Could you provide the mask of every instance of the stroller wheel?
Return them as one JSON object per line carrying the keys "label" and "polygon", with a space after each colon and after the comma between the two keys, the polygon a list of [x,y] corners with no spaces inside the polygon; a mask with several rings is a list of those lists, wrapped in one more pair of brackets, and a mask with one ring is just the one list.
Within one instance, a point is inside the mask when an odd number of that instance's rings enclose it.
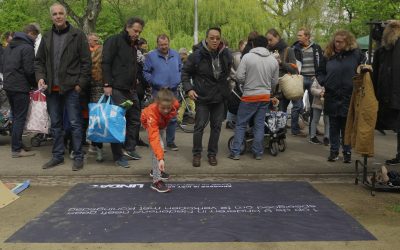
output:
{"label": "stroller wheel", "polygon": [[270,142],[269,149],[270,154],[273,156],[277,156],[279,151],[279,149],[278,142],[272,142],[274,141]]}
{"label": "stroller wheel", "polygon": [[284,152],[285,151],[287,146],[286,143],[285,139],[279,139],[278,144],[278,148],[280,152]]}
{"label": "stroller wheel", "polygon": [[[241,151],[240,154],[242,155],[246,152],[247,144],[246,146],[246,141],[242,141],[244,142],[242,143],[240,151]],[[228,143],[228,148],[230,152],[233,146],[234,136],[233,136],[229,138]]]}
{"label": "stroller wheel", "polygon": [[38,147],[41,145],[41,141],[40,138],[39,138],[35,136],[36,137],[31,138],[31,146],[34,147]]}

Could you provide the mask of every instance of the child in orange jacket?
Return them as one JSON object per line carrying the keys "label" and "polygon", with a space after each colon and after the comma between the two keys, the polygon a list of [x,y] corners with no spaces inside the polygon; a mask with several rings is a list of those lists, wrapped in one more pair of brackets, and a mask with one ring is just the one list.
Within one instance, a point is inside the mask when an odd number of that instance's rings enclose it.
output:
{"label": "child in orange jacket", "polygon": [[148,134],[149,143],[152,151],[152,170],[151,175],[153,178],[153,183],[150,188],[162,193],[171,191],[165,184],[163,180],[167,180],[169,174],[165,173],[164,150],[164,144],[165,130],[170,120],[176,116],[179,108],[179,103],[172,92],[167,89],[161,89],[158,93],[154,103],[153,103],[143,110],[141,117],[141,122]]}

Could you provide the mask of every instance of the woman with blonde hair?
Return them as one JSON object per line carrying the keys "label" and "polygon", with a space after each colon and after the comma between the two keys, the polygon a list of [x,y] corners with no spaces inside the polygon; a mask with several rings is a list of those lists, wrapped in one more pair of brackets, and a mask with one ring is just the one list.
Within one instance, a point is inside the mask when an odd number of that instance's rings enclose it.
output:
{"label": "woman with blonde hair", "polygon": [[364,56],[359,49],[355,37],[351,32],[344,30],[339,30],[334,35],[332,39],[326,48],[324,57],[317,72],[317,78],[320,85],[324,87],[325,91],[322,97],[324,98],[324,113],[329,116],[329,126],[330,124],[329,138],[331,146],[328,161],[333,162],[339,160],[339,153],[340,145],[342,142],[343,158],[343,163],[351,163],[351,149],[350,145],[344,145],[344,136],[346,121],[353,89],[353,84],[352,79],[356,72],[357,67],[363,62]]}

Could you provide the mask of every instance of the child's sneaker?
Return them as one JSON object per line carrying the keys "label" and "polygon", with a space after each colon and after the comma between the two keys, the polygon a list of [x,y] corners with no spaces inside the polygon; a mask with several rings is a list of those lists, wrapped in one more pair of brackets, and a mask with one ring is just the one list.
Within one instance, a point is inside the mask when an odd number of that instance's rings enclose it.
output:
{"label": "child's sneaker", "polygon": [[347,164],[348,164],[352,162],[351,158],[351,154],[350,152],[346,152],[344,153],[343,154],[343,162]]}
{"label": "child's sneaker", "polygon": [[[168,180],[170,176],[169,174],[163,171],[161,171],[161,179],[164,180]],[[153,170],[151,170],[150,173],[150,177],[153,177]]]}
{"label": "child's sneaker", "polygon": [[165,183],[161,180],[154,183],[151,185],[151,189],[152,189],[160,193],[166,193],[171,191],[171,189],[166,186]]}

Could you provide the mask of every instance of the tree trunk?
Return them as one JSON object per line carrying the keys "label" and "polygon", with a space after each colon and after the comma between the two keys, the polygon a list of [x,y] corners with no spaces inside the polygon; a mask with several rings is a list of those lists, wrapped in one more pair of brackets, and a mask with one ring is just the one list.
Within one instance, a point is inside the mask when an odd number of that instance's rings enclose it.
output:
{"label": "tree trunk", "polygon": [[96,31],[96,25],[97,19],[101,10],[101,1],[103,0],[87,0],[87,4],[86,6],[84,15],[80,17],[75,13],[67,2],[66,0],[61,0],[59,1],[67,10],[68,14],[75,22],[80,29],[82,29],[85,34],[87,34],[92,33]]}

